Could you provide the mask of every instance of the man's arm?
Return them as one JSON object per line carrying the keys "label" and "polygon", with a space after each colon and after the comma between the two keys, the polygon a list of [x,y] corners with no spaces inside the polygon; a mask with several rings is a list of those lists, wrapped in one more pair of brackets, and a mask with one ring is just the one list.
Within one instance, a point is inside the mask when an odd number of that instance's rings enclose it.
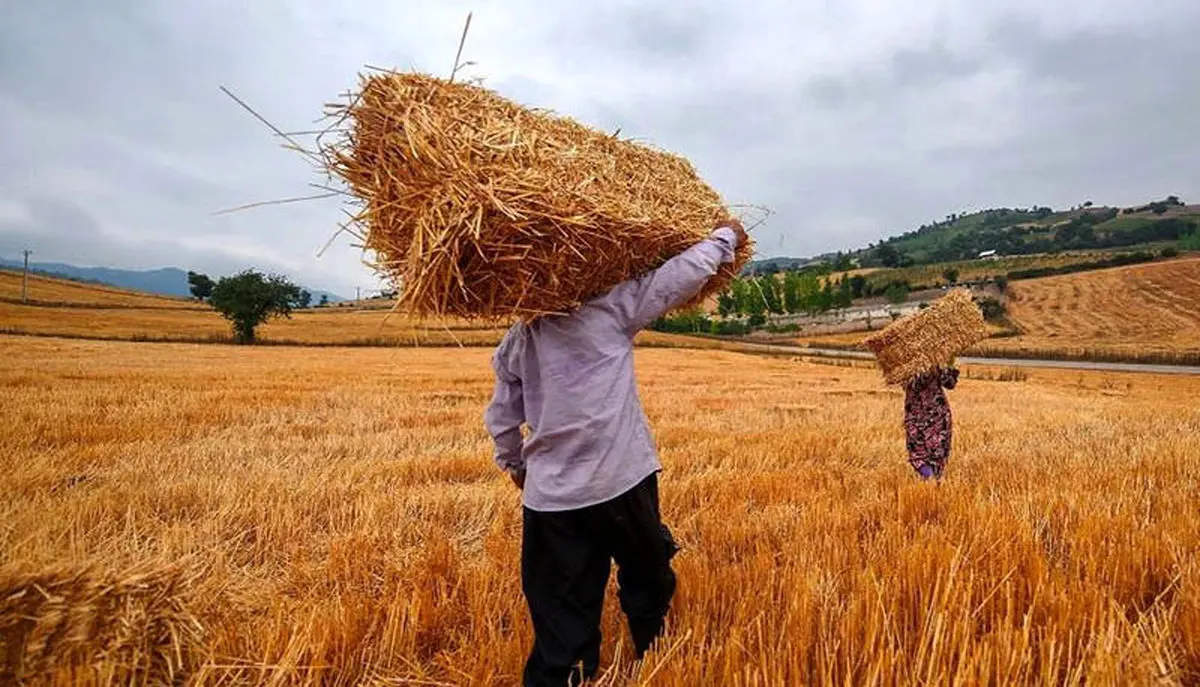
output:
{"label": "man's arm", "polygon": [[507,472],[517,481],[519,477],[522,481],[525,469],[522,452],[523,442],[521,427],[525,420],[522,387],[519,379],[508,372],[500,356],[493,358],[493,367],[496,379],[492,399],[485,412],[485,425],[494,442],[494,460],[499,467]]}
{"label": "man's arm", "polygon": [[673,309],[685,303],[699,292],[703,287],[719,270],[722,264],[733,262],[736,249],[746,238],[740,224],[733,223],[716,229],[709,237],[666,262],[660,267],[646,276],[620,284],[602,298],[617,316],[623,329],[632,335]]}

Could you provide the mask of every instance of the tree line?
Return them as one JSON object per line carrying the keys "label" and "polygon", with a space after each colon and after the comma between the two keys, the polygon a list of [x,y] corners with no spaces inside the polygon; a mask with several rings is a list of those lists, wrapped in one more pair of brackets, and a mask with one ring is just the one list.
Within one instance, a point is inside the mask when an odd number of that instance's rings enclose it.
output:
{"label": "tree line", "polygon": [[[898,267],[973,259],[981,252],[991,250],[1007,255],[1025,255],[1077,250],[1123,248],[1146,243],[1180,240],[1198,228],[1195,221],[1174,217],[1160,219],[1128,217],[1123,226],[1099,227],[1121,216],[1147,212],[1160,217],[1173,207],[1183,207],[1184,203],[1175,195],[1140,207],[1096,209],[1088,202],[1079,207],[1083,212],[1069,221],[1055,227],[1036,224],[1054,213],[1049,207],[1036,207],[1029,209],[996,209],[984,211],[977,216],[949,215],[945,221],[927,225],[867,249],[861,260],[864,266]],[[924,245],[905,249],[905,243],[917,237],[952,228],[955,222],[972,222],[956,233],[923,239]]]}
{"label": "tree line", "polygon": [[860,275],[834,280],[832,276],[827,276],[822,280],[815,271],[787,271],[781,277],[776,273],[735,279],[726,290],[718,296],[718,314],[726,318],[737,316],[749,317],[752,325],[764,322],[767,315],[802,314],[813,315],[850,306],[854,299],[868,295],[868,281]]}

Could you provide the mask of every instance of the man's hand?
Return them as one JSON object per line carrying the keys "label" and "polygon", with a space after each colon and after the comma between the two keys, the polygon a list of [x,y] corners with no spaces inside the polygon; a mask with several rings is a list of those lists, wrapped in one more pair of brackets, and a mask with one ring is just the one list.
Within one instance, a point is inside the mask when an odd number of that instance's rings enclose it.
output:
{"label": "man's hand", "polygon": [[523,490],[525,481],[526,472],[523,469],[518,471],[510,471],[509,475],[514,484],[518,489]]}
{"label": "man's hand", "polygon": [[741,246],[746,244],[748,240],[748,235],[741,221],[735,218],[730,218],[718,226],[718,228],[725,227],[729,228],[734,231],[738,238],[738,245]]}

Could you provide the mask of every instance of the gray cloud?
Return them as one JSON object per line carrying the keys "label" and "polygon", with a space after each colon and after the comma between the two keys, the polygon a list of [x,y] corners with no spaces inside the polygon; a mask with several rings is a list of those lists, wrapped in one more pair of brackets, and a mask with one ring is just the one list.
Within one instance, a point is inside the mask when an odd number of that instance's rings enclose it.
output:
{"label": "gray cloud", "polygon": [[854,247],[955,211],[1012,204],[1130,203],[1172,193],[1188,198],[1200,195],[1200,141],[1194,134],[1200,94],[1200,7],[1190,0],[1164,0],[1151,6],[1126,0],[991,3],[861,0],[833,3],[760,2],[749,8],[723,3],[616,2],[586,7],[539,0],[515,0],[500,7],[369,0],[345,8],[310,0],[271,6],[227,0],[185,3],[48,1],[7,7],[0,43],[0,251],[9,254],[31,243],[41,259],[132,267],[172,265],[224,273],[252,264],[288,271],[309,284],[346,292],[374,282],[349,241],[341,240],[321,259],[316,257],[342,215],[332,199],[217,216],[214,211],[247,202],[305,195],[314,170],[217,90],[225,84],[282,127],[308,130],[326,102],[351,86],[364,63],[448,73],[466,11],[476,9],[466,54],[488,86],[527,104],[550,108],[686,155],[730,202],[768,205],[776,214],[759,235],[763,253],[807,254]]}

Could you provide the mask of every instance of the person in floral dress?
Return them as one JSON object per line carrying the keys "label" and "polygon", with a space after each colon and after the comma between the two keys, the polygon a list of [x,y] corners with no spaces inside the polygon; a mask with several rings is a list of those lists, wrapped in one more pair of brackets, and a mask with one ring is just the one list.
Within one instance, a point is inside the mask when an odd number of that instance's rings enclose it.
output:
{"label": "person in floral dress", "polygon": [[952,428],[951,411],[943,389],[954,389],[960,372],[951,366],[932,370],[916,377],[905,384],[905,427],[909,462],[923,480],[941,479],[951,448]]}

